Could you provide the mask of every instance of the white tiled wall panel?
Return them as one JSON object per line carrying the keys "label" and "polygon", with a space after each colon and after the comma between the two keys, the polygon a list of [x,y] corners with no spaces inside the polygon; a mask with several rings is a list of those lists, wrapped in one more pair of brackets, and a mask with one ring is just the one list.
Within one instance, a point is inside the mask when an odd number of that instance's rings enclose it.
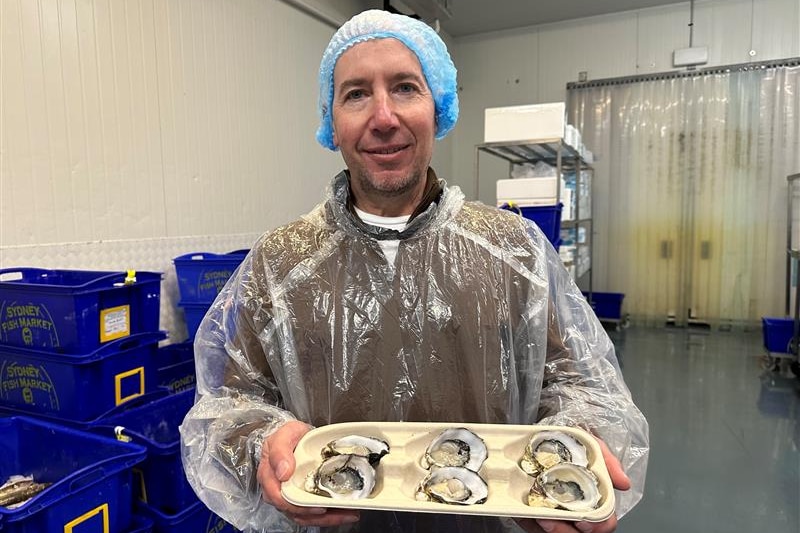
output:
{"label": "white tiled wall panel", "polygon": [[334,30],[299,11],[277,0],[1,0],[0,5],[1,146],[0,237],[1,247],[67,242],[236,234],[261,231],[294,218],[318,202],[330,177],[342,167],[339,155],[325,151],[315,142],[317,73],[321,53]]}

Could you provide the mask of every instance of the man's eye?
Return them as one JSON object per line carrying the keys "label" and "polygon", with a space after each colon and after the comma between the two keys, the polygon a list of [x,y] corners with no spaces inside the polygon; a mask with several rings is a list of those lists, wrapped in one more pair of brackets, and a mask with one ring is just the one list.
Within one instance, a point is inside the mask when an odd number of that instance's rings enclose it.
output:
{"label": "man's eye", "polygon": [[416,91],[416,89],[414,85],[409,83],[403,83],[398,86],[398,91],[402,93],[412,93]]}
{"label": "man's eye", "polygon": [[350,91],[346,96],[346,100],[357,100],[363,97],[364,95],[363,91],[359,89],[358,89]]}

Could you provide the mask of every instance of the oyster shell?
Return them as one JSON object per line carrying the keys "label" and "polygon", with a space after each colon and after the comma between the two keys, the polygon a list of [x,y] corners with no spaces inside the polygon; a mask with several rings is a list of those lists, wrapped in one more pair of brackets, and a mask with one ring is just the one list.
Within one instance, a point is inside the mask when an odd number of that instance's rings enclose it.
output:
{"label": "oyster shell", "polygon": [[[559,507],[571,511],[585,511],[597,508],[601,498],[597,477],[586,467],[570,463],[559,463],[542,472],[534,485],[534,489],[540,489],[549,502],[553,502]],[[531,498],[529,494],[529,503]]]}
{"label": "oyster shell", "polygon": [[430,501],[458,505],[471,505],[484,503],[488,496],[488,485],[476,472],[464,467],[451,466],[434,468],[422,481],[419,486],[415,497],[419,501]]}
{"label": "oyster shell", "polygon": [[475,472],[479,470],[488,455],[487,447],[483,440],[471,431],[465,428],[452,428],[444,431],[434,439],[428,447],[421,461],[422,467],[428,469],[433,466],[440,467],[464,467]]}
{"label": "oyster shell", "polygon": [[537,478],[534,482],[527,496],[526,502],[530,507],[558,508],[558,503],[548,498],[539,483]]}
{"label": "oyster shell", "polygon": [[537,475],[541,472],[559,463],[572,463],[584,467],[588,466],[588,460],[586,447],[574,437],[565,432],[557,431],[542,431],[533,436],[526,447],[525,452],[520,462],[521,469],[531,475]]}
{"label": "oyster shell", "polygon": [[365,457],[349,454],[341,454],[327,459],[314,471],[309,474],[305,481],[305,489],[309,492],[329,496],[336,499],[360,499],[368,497],[374,488],[376,480],[376,472]]}
{"label": "oyster shell", "polygon": [[335,440],[328,443],[322,451],[322,457],[325,459],[338,455],[345,455],[349,454],[361,456],[367,458],[372,466],[377,465],[381,458],[385,455],[389,453],[389,445],[384,441],[375,438],[358,435],[348,435]]}

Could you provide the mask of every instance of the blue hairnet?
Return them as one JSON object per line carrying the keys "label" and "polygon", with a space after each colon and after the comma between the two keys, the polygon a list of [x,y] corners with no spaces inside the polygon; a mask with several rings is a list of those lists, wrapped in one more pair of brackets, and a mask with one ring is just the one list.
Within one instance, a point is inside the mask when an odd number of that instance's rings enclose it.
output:
{"label": "blue hairnet", "polygon": [[453,128],[457,120],[459,111],[457,91],[456,70],[444,43],[434,30],[425,23],[407,16],[399,15],[380,10],[369,10],[356,15],[348,21],[335,33],[324,52],[320,67],[319,76],[320,89],[318,107],[321,122],[315,136],[320,144],[332,150],[337,149],[333,141],[332,108],[334,88],[333,79],[334,68],[340,56],[348,49],[356,44],[374,39],[394,38],[400,41],[417,56],[434,101],[436,117],[436,138],[441,139]]}

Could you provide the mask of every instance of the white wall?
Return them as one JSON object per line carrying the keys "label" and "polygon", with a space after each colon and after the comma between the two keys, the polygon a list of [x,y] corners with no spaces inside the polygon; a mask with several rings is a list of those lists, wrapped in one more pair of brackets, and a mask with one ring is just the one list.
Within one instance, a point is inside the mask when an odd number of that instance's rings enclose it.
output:
{"label": "white wall", "polygon": [[63,1],[2,0],[0,4],[2,83],[0,221],[0,247],[82,241],[163,238],[192,235],[216,235],[260,232],[296,217],[317,203],[330,177],[342,167],[340,156],[326,151],[315,143],[317,71],[321,54],[334,29],[277,0],[123,0]]}
{"label": "white wall", "polygon": [[[483,142],[483,111],[487,107],[548,102],[565,100],[567,82],[578,80],[578,72],[587,71],[590,80],[672,70],[672,50],[688,46],[689,3],[672,5],[502,32],[498,32],[456,39],[455,58],[459,73],[460,95],[462,114],[452,140],[454,183],[461,185],[468,197],[475,198],[475,145]],[[709,65],[722,65],[800,56],[800,0],[708,0],[695,3],[694,46],[706,45],[709,49]],[[507,167],[482,154],[479,198],[488,203],[494,203],[494,179],[506,176]]]}
{"label": "white wall", "polygon": [[[46,0],[1,0],[0,5],[0,59],[2,82],[0,125],[0,266],[6,265],[10,247],[59,243],[259,233],[297,217],[318,202],[331,176],[343,167],[339,154],[326,151],[315,142],[318,62],[334,28],[278,0],[99,0],[54,2]],[[362,9],[380,6],[376,0],[300,0],[340,23]],[[448,141],[443,141],[433,163],[448,176],[452,159]]]}

